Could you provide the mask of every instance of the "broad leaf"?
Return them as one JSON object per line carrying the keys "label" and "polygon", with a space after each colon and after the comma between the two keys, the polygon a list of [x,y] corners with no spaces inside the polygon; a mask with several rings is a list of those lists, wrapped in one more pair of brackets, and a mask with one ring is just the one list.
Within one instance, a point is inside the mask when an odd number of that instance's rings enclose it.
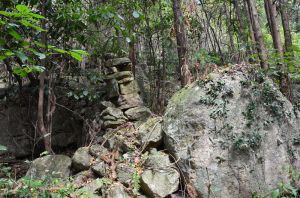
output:
{"label": "broad leaf", "polygon": [[17,40],[22,40],[22,36],[13,29],[9,29],[8,32],[9,34]]}
{"label": "broad leaf", "polygon": [[19,4],[19,5],[16,6],[16,9],[20,12],[27,13],[32,11],[27,7],[27,6]]}

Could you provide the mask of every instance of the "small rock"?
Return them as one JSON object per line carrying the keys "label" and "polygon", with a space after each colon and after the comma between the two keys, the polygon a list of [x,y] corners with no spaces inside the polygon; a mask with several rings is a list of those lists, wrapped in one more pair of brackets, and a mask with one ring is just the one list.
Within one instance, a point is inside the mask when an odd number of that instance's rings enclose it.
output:
{"label": "small rock", "polygon": [[171,167],[172,165],[172,164],[169,157],[166,153],[159,151],[158,152],[155,148],[151,150],[149,155],[146,161],[145,162],[145,166],[147,167],[151,167],[157,169]]}
{"label": "small rock", "polygon": [[103,182],[103,179],[100,179],[98,178],[89,183],[81,189],[77,190],[75,194],[80,197],[97,198],[101,198],[102,190],[105,186],[105,182]]}
{"label": "small rock", "polygon": [[148,148],[149,147],[155,148],[159,147],[162,142],[163,136],[162,128],[161,121],[162,123],[162,118],[160,117],[152,117],[154,118],[149,118],[146,122],[139,126],[138,130],[139,132],[139,136],[142,142],[143,148],[144,149]]}
{"label": "small rock", "polygon": [[103,127],[104,129],[111,128],[115,128],[127,122],[125,121],[127,120],[120,119],[115,121],[111,120],[106,121],[103,123]]}
{"label": "small rock", "polygon": [[123,110],[139,106],[142,106],[143,104],[143,103],[139,95],[137,94],[139,93],[133,93],[135,94],[121,95],[119,96],[118,100],[118,104],[119,108]]}
{"label": "small rock", "polygon": [[119,80],[118,81],[119,84],[128,83],[134,81],[134,78],[133,77],[129,77],[127,78],[126,78]]}
{"label": "small rock", "polygon": [[151,197],[165,197],[177,191],[179,184],[180,176],[179,172],[175,169],[170,160],[168,155],[162,152],[158,152],[156,149],[152,149],[145,163],[146,169],[141,176],[141,188]]}
{"label": "small rock", "polygon": [[109,166],[104,162],[102,161],[92,166],[92,171],[96,173],[98,176],[103,177],[108,177],[109,175]]}
{"label": "small rock", "polygon": [[112,118],[110,119],[116,120],[121,119],[126,120],[126,118],[123,113],[122,110],[121,110],[117,108],[112,107],[108,107],[99,115],[102,117],[109,115],[113,117],[114,117],[114,119]]}
{"label": "small rock", "polygon": [[138,107],[136,107],[129,109],[125,111],[125,114],[129,120],[144,120],[151,116],[151,112],[149,108],[142,106]]}
{"label": "small rock", "polygon": [[122,163],[117,165],[117,171],[118,179],[121,183],[129,185],[135,171],[134,167],[130,166],[130,164],[129,164]]}
{"label": "small rock", "polygon": [[90,166],[93,158],[89,153],[89,148],[87,147],[81,147],[75,152],[72,158],[72,167],[77,171],[81,171],[89,169]]}
{"label": "small rock", "polygon": [[170,169],[154,170],[156,169],[150,170],[145,170],[142,175],[141,178],[142,184],[141,186],[144,191],[151,197],[165,197],[177,191],[178,190],[180,174],[179,175],[178,171],[172,168],[168,168]]}
{"label": "small rock", "polygon": [[92,145],[89,149],[90,154],[95,157],[104,156],[110,152],[104,147],[98,144],[94,144],[96,145]]}
{"label": "small rock", "polygon": [[114,184],[109,188],[107,193],[107,197],[112,198],[124,198],[128,197],[128,196],[125,191],[123,185],[122,185],[118,183],[117,183],[115,184]]}
{"label": "small rock", "polygon": [[113,73],[115,74],[108,75],[104,78],[107,80],[115,79],[119,80],[124,79],[129,77],[133,77],[133,75],[131,71],[120,71],[122,72]]}
{"label": "small rock", "polygon": [[99,107],[100,105],[100,109],[103,110],[109,107],[115,108],[115,106],[112,102],[108,101],[101,101]]}
{"label": "small rock", "polygon": [[67,156],[63,155],[48,155],[43,157],[35,159],[32,163],[28,171],[27,170],[26,176],[30,177],[32,179],[42,179],[43,177],[62,178],[66,178],[70,176],[71,159]]}
{"label": "small rock", "polygon": [[87,171],[83,171],[76,174],[73,178],[73,182],[76,186],[77,187],[82,187],[87,181],[95,179],[95,177],[94,173],[90,170],[85,170]]}
{"label": "small rock", "polygon": [[139,91],[139,89],[136,81],[132,81],[128,83],[124,83],[119,85],[120,91],[121,94],[124,95],[135,93],[138,93]]}
{"label": "small rock", "polygon": [[116,79],[111,79],[107,81],[106,92],[107,92],[107,96],[109,99],[118,97],[120,95],[119,90],[119,88],[118,83]]}
{"label": "small rock", "polygon": [[108,67],[123,66],[125,66],[131,63],[130,59],[126,57],[122,58],[116,58],[107,60],[105,66]]}
{"label": "small rock", "polygon": [[113,74],[118,72],[118,69],[115,67],[105,67],[104,70],[104,74],[107,75]]}

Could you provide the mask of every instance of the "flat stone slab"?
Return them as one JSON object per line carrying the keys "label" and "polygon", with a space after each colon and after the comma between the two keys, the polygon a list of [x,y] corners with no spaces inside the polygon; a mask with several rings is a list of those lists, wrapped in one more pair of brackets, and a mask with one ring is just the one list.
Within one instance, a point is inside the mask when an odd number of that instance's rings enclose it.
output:
{"label": "flat stone slab", "polygon": [[130,59],[125,57],[121,58],[116,58],[107,60],[105,66],[108,67],[124,66],[125,66],[131,63]]}

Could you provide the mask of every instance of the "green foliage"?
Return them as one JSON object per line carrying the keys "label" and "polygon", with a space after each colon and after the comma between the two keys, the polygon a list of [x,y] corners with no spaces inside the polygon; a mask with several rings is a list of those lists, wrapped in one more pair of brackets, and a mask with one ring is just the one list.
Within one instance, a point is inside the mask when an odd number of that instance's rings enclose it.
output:
{"label": "green foliage", "polygon": [[258,132],[254,131],[249,133],[244,132],[240,135],[234,138],[234,142],[233,144],[235,148],[239,150],[243,150],[245,151],[249,149],[250,148],[255,149],[259,147],[261,142],[262,137],[261,136]]}
{"label": "green foliage", "polygon": [[291,168],[289,168],[288,171],[289,177],[289,181],[287,182],[280,182],[277,187],[270,192],[265,194],[262,194],[254,193],[253,198],[295,198],[299,197],[299,190],[297,186],[297,182],[298,184],[300,180],[300,172],[295,170]]}
{"label": "green foliage", "polygon": [[219,55],[218,55],[214,53],[208,52],[206,49],[202,48],[197,52],[196,52],[195,56],[196,60],[200,63],[201,66],[205,68],[205,65],[208,64],[214,63],[216,64],[220,64],[221,62]]}
{"label": "green foliage", "polygon": [[141,177],[138,171],[137,170],[133,173],[132,178],[132,183],[131,181],[133,188],[133,193],[136,197],[137,196],[139,195],[139,191],[141,186],[140,181],[141,181]]}
{"label": "green foliage", "polygon": [[0,175],[4,175],[4,177],[0,177],[0,197],[16,197],[20,198],[35,197],[51,198],[54,197],[61,198],[68,197],[74,192],[76,188],[74,186],[71,182],[71,180],[65,180],[54,178],[48,178],[46,177],[40,180],[33,180],[27,177],[24,177],[17,181],[13,179],[11,172],[11,168],[3,164],[0,164]]}
{"label": "green foliage", "polygon": [[[38,38],[40,33],[44,31],[39,25],[42,22],[40,21],[45,19],[44,16],[34,13],[31,9],[24,5],[18,4],[13,11],[0,11],[0,16],[2,15],[0,30],[1,34],[0,39],[0,62],[8,58],[13,58],[15,57],[21,60],[23,65],[19,65],[20,67],[13,68],[13,72],[23,78],[28,76],[28,74],[33,73],[39,73],[45,70],[45,68],[41,66],[37,65],[38,62],[53,54],[58,53],[63,54],[67,54],[77,60],[82,60],[82,57],[88,55],[88,53],[82,50],[74,50],[66,51],[50,45],[46,46],[40,42]],[[45,53],[45,49],[49,49],[49,52]]]}

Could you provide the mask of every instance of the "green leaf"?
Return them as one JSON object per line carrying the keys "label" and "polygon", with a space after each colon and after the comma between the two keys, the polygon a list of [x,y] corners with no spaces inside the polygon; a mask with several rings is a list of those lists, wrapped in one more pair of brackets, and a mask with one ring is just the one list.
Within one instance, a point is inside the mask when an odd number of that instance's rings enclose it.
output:
{"label": "green leaf", "polygon": [[7,147],[3,145],[0,144],[0,151],[7,151]]}
{"label": "green leaf", "polygon": [[45,30],[38,26],[33,24],[26,20],[20,20],[20,23],[27,27],[30,27],[36,29],[36,30],[42,32],[40,31],[45,31]]}
{"label": "green leaf", "polygon": [[8,33],[17,40],[22,40],[22,36],[13,29],[12,28],[8,30]]}
{"label": "green leaf", "polygon": [[80,56],[82,55],[78,53],[73,51],[71,51],[69,52],[70,56],[71,56],[75,59],[79,61],[83,60],[84,59]]}
{"label": "green leaf", "polygon": [[89,53],[83,50],[70,50],[72,51],[82,55],[89,55]]}
{"label": "green leaf", "polygon": [[0,19],[0,25],[5,25],[6,23],[6,22]]}
{"label": "green leaf", "polygon": [[38,56],[40,60],[47,58],[46,57],[46,55],[42,53],[36,52],[37,51],[33,52],[36,56]]}
{"label": "green leaf", "polygon": [[7,16],[5,17],[9,17],[13,16],[13,13],[4,11],[0,11],[0,15]]}
{"label": "green leaf", "polygon": [[134,18],[139,18],[140,16],[140,14],[136,11],[135,10],[132,14]]}
{"label": "green leaf", "polygon": [[40,19],[44,19],[45,17],[41,15],[34,13],[30,13],[29,15],[35,18]]}
{"label": "green leaf", "polygon": [[23,62],[29,59],[28,58],[22,51],[16,51],[15,53],[22,61]]}
{"label": "green leaf", "polygon": [[271,197],[274,198],[279,198],[280,197],[280,193],[279,189],[275,189],[277,190],[272,191],[272,193]]}
{"label": "green leaf", "polygon": [[67,52],[68,51],[58,48],[53,48],[53,50],[59,53],[63,53],[62,54]]}
{"label": "green leaf", "polygon": [[22,68],[18,67],[13,69],[13,73],[21,77],[22,78],[27,77],[28,73]]}
{"label": "green leaf", "polygon": [[32,11],[27,7],[27,6],[19,4],[19,5],[16,6],[16,9],[20,12],[27,13]]}

